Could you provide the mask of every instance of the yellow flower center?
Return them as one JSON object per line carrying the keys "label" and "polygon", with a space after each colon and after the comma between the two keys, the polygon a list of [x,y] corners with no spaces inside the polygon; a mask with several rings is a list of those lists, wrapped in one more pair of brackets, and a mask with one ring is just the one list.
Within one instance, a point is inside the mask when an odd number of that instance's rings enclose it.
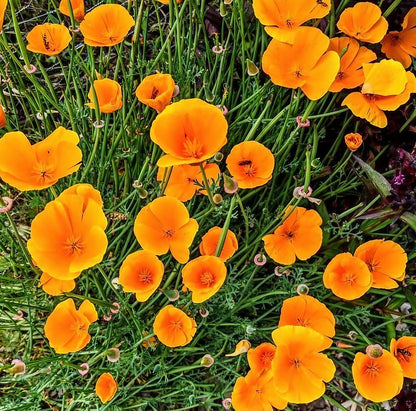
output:
{"label": "yellow flower center", "polygon": [[202,272],[200,276],[200,280],[202,284],[203,285],[209,287],[213,285],[215,281],[215,279],[214,275],[210,272]]}

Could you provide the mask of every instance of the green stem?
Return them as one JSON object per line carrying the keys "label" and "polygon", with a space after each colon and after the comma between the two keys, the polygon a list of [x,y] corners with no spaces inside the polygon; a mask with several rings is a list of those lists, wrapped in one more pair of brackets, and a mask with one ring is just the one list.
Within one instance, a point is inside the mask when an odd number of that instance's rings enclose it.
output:
{"label": "green stem", "polygon": [[19,47],[22,56],[26,66],[27,70],[30,70],[30,63],[24,42],[21,33],[17,19],[15,4],[13,3],[17,0],[10,0],[10,5],[11,13],[15,34]]}
{"label": "green stem", "polygon": [[217,246],[215,254],[216,257],[219,257],[222,251],[222,250],[227,234],[231,219],[233,208],[234,210],[236,200],[236,196],[233,196],[231,199],[230,205],[224,225]]}
{"label": "green stem", "polygon": [[210,187],[209,182],[206,175],[204,168],[202,164],[200,164],[200,168],[204,183],[205,188],[207,192],[209,200],[213,208],[217,207],[213,199],[213,195]]}
{"label": "green stem", "polygon": [[399,6],[402,0],[395,0],[383,14],[383,17],[387,18],[396,8],[398,6]]}

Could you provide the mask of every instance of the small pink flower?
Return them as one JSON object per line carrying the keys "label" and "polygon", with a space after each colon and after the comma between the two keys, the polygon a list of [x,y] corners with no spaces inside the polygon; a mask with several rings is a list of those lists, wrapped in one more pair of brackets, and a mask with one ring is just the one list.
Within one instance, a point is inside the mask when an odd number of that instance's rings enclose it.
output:
{"label": "small pink flower", "polygon": [[11,198],[7,197],[1,197],[1,198],[4,203],[4,205],[0,206],[0,213],[2,213],[7,212],[11,210],[13,204],[13,200]]}
{"label": "small pink flower", "polygon": [[322,200],[320,199],[311,197],[311,195],[313,191],[311,187],[309,185],[307,192],[304,191],[304,186],[299,186],[301,187],[296,187],[293,192],[293,195],[296,199],[305,198],[310,202],[314,203],[318,205],[320,204]]}
{"label": "small pink flower", "polygon": [[118,348],[114,347],[112,348],[110,348],[107,352],[107,360],[113,363],[117,362],[120,358],[120,351]]}
{"label": "small pink flower", "polygon": [[11,373],[15,375],[21,375],[25,374],[26,370],[26,366],[24,362],[18,359],[15,359],[10,363],[14,366],[8,370]]}
{"label": "small pink flower", "polygon": [[200,363],[202,364],[200,365],[208,368],[211,367],[214,363],[215,360],[214,359],[211,355],[207,354],[205,354],[202,358]]}
{"label": "small pink flower", "polygon": [[89,367],[90,368],[88,363],[82,363],[79,368],[78,371],[82,376],[86,375],[89,371]]}
{"label": "small pink flower", "polygon": [[225,398],[222,402],[223,407],[228,410],[229,409],[230,409],[232,404],[231,399],[232,398]]}
{"label": "small pink flower", "polygon": [[199,311],[199,315],[200,313],[201,317],[205,318],[208,317],[209,313],[209,312],[206,308],[202,308]]}
{"label": "small pink flower", "polygon": [[12,316],[13,320],[17,321],[22,319],[24,316],[24,312],[23,314],[22,310],[18,310],[17,312],[18,313]]}
{"label": "small pink flower", "polygon": [[299,127],[308,127],[310,126],[310,122],[307,118],[305,122],[302,122],[302,117],[304,116],[297,116],[296,119],[296,121]]}
{"label": "small pink flower", "polygon": [[225,50],[222,45],[217,45],[212,48],[212,51],[216,54],[220,54],[224,52]]}
{"label": "small pink flower", "polygon": [[112,315],[110,314],[106,315],[103,316],[104,321],[105,321],[109,322],[112,318]]}
{"label": "small pink flower", "polygon": [[110,309],[111,313],[115,314],[119,313],[120,309],[120,304],[117,302],[113,302],[112,305],[116,308],[112,308]]}
{"label": "small pink flower", "polygon": [[262,266],[266,264],[267,260],[266,256],[264,254],[260,253],[261,254],[256,254],[254,258],[254,263],[258,266]]}
{"label": "small pink flower", "polygon": [[274,270],[275,275],[279,277],[283,276],[283,274],[284,273],[280,272],[280,268],[282,267],[276,266]]}

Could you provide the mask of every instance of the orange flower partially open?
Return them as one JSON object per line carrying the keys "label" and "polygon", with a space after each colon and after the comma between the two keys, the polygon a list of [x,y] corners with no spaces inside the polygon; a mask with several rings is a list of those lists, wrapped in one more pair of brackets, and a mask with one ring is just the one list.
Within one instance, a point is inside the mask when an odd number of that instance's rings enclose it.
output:
{"label": "orange flower partially open", "polygon": [[63,192],[57,199],[48,203],[43,211],[36,216],[32,222],[31,229],[31,237],[28,241],[27,246],[32,257],[40,268],[54,278],[61,280],[70,280],[78,277],[81,271],[93,266],[101,261],[107,248],[107,240],[104,230],[108,224],[101,205],[96,202],[94,198],[100,194],[89,185],[81,184]]}
{"label": "orange flower partially open", "polygon": [[251,346],[251,343],[247,340],[243,339],[236,344],[234,352],[227,354],[224,355],[227,357],[234,357],[248,352]]}
{"label": "orange flower partially open", "polygon": [[356,249],[354,256],[362,260],[367,266],[373,277],[372,287],[377,288],[390,289],[399,287],[396,281],[400,281],[404,279],[407,260],[407,255],[404,249],[398,244],[390,240],[372,240],[363,244]]}
{"label": "orange flower partially open", "polygon": [[170,250],[174,258],[179,262],[183,264],[189,260],[189,248],[198,229],[198,224],[195,219],[189,218],[189,214],[183,203],[173,197],[165,196],[156,199],[141,209],[136,218],[134,226],[134,233],[139,243],[144,249],[157,255],[165,254]]}
{"label": "orange flower partially open", "polygon": [[102,373],[98,379],[95,386],[95,391],[98,396],[103,403],[110,401],[114,397],[116,393],[118,388],[118,384],[110,373]]}
{"label": "orange flower partially open", "polygon": [[6,8],[7,8],[8,0],[0,0],[0,32],[1,34],[4,20],[4,16]]}
{"label": "orange flower partially open", "polygon": [[382,15],[381,9],[375,4],[368,2],[359,2],[352,7],[346,8],[340,15],[337,25],[338,29],[349,36],[361,41],[371,43],[377,43],[381,41],[387,32],[388,26],[388,22]]}
{"label": "orange flower partially open", "polygon": [[182,277],[184,285],[192,292],[192,301],[195,303],[202,303],[214,295],[224,283],[227,273],[226,267],[224,263],[220,258],[213,256],[202,256],[188,262],[182,269]]}
{"label": "orange flower partially open", "polygon": [[102,4],[86,14],[84,19],[80,25],[80,30],[84,37],[85,44],[97,47],[112,46],[121,43],[129,32],[130,28],[134,26],[135,22],[126,9],[122,6],[118,4]]}
{"label": "orange flower partially open", "polygon": [[163,111],[166,106],[170,104],[175,88],[175,82],[170,74],[165,74],[157,73],[157,74],[146,76],[138,86],[135,93],[139,101],[146,105],[147,105],[158,111],[159,113]]}
{"label": "orange flower partially open", "polygon": [[98,316],[94,306],[90,301],[84,300],[77,311],[73,299],[68,299],[58,304],[46,320],[44,331],[51,347],[59,354],[64,354],[79,351],[87,345],[91,338],[88,332],[89,325],[97,320]]}
{"label": "orange flower partially open", "polygon": [[[106,78],[94,81],[94,87],[96,94],[100,112],[105,113],[111,113],[120,109],[123,105],[122,98],[122,92],[121,85],[116,81]],[[95,108],[94,101],[93,91],[92,86],[89,91],[88,96],[90,103],[86,103],[87,106],[93,109]]]}
{"label": "orange flower partially open", "polygon": [[22,191],[44,189],[56,183],[59,179],[77,171],[81,164],[82,157],[82,153],[78,146],[79,138],[75,132],[59,127],[51,134],[43,140],[33,145],[32,146],[26,136],[21,132],[10,132],[5,134],[0,140],[0,177],[7,183]]}
{"label": "orange flower partially open", "polygon": [[[212,228],[202,237],[201,242],[199,247],[201,255],[215,255],[217,246],[219,242],[222,231],[222,228],[217,226]],[[238,243],[237,239],[235,235],[231,230],[227,230],[227,233],[225,239],[219,258],[224,262],[230,258],[234,255],[238,248]]]}
{"label": "orange flower partially open", "polygon": [[159,159],[157,165],[160,167],[165,167],[182,164],[191,164],[200,163],[210,158],[214,155],[226,144],[227,140],[226,136],[228,128],[228,124],[220,109],[199,99],[185,99],[167,106],[156,118],[153,122],[151,127],[150,134],[152,141],[158,145],[167,154]]}
{"label": "orange flower partially open", "polygon": [[42,287],[43,291],[50,295],[54,296],[58,296],[71,291],[75,288],[75,280],[60,280],[53,277],[46,273],[42,273],[38,287]]}
{"label": "orange flower partially open", "polygon": [[408,378],[416,379],[416,337],[404,336],[397,340],[393,338],[390,344],[390,351],[395,357],[398,361],[402,369],[404,376]]}
{"label": "orange flower partially open", "polygon": [[27,49],[35,53],[44,54],[50,56],[55,56],[61,53],[68,45],[72,39],[69,30],[64,25],[58,24],[47,23],[35,26],[28,34],[27,37],[28,44]]}
{"label": "orange flower partially open", "polygon": [[0,128],[3,128],[7,123],[7,121],[3,107],[0,104]]}
{"label": "orange flower partially open", "polygon": [[70,16],[70,10],[69,12],[68,2],[70,2],[75,20],[79,22],[83,20],[85,12],[84,1],[85,0],[61,0],[60,4],[59,5],[59,11],[63,14],[67,16]]}
{"label": "orange flower partially open", "polygon": [[257,373],[261,373],[265,371],[271,370],[271,363],[274,357],[276,349],[276,346],[270,343],[262,343],[254,349],[250,349],[247,354],[248,362],[251,370]]}
{"label": "orange flower partially open", "polygon": [[125,292],[135,292],[137,301],[143,302],[147,300],[160,284],[164,273],[164,265],[155,255],[145,250],[141,250],[128,255],[120,268],[119,279],[119,283],[122,285]]}
{"label": "orange flower partially open", "polygon": [[383,402],[391,399],[401,391],[403,383],[403,371],[397,359],[392,354],[385,350],[382,350],[382,356],[375,358],[371,358],[370,356],[360,352],[356,354],[352,367],[353,380],[358,392],[365,398],[375,402]]}
{"label": "orange flower partially open", "polygon": [[167,346],[172,347],[186,346],[191,341],[196,331],[196,323],[193,318],[189,317],[181,310],[172,305],[168,305],[159,311],[154,321],[153,328],[155,334],[161,343]]}
{"label": "orange flower partially open", "polygon": [[335,365],[328,357],[319,352],[329,347],[328,339],[321,334],[310,328],[287,325],[274,330],[272,334],[273,339],[277,348],[272,363],[272,371],[276,388],[282,398],[293,403],[308,403],[320,397],[325,391],[325,386],[324,382],[328,382],[334,377],[335,371]]}
{"label": "orange flower partially open", "polygon": [[270,76],[273,83],[280,86],[295,89],[299,87],[309,99],[316,100],[320,98],[328,91],[336,76],[339,70],[340,64],[340,59],[338,55],[335,51],[327,51],[329,44],[329,38],[317,28],[309,27],[299,27],[293,35],[293,40],[289,43],[279,41],[273,38],[263,55],[262,63],[264,72]]}
{"label": "orange flower partially open", "polygon": [[362,145],[363,141],[361,134],[357,133],[348,133],[348,134],[344,136],[344,140],[347,147],[353,152],[355,151]]}
{"label": "orange flower partially open", "polygon": [[[293,264],[297,258],[301,260],[306,260],[315,254],[321,247],[323,236],[321,226],[322,220],[319,214],[314,210],[307,210],[302,207],[295,207],[293,211],[275,231],[273,234],[267,235],[262,238],[265,244],[265,251],[277,263],[286,265]],[[290,206],[286,211],[285,216],[293,209]]]}

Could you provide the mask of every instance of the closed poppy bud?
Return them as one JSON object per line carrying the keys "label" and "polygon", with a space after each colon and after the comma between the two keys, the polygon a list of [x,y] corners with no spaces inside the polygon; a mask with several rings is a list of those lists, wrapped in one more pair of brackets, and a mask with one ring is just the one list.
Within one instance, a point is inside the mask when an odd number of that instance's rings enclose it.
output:
{"label": "closed poppy bud", "polygon": [[1,34],[2,30],[4,18],[5,11],[7,6],[8,0],[0,0],[0,32]]}
{"label": "closed poppy bud", "polygon": [[78,22],[82,21],[84,17],[85,8],[84,7],[84,0],[61,0],[60,4],[59,5],[59,11],[63,14],[70,17],[70,13],[68,3],[70,2],[74,17]]}
{"label": "closed poppy bud", "polygon": [[248,352],[251,346],[251,343],[247,340],[244,339],[237,343],[235,349],[233,353],[227,354],[224,356],[231,357],[237,356],[239,355]]}
{"label": "closed poppy bud", "polygon": [[344,139],[347,146],[352,152],[356,151],[362,144],[363,142],[361,134],[357,133],[350,133],[346,135],[345,135]]}
{"label": "closed poppy bud", "polygon": [[110,401],[114,397],[116,393],[118,388],[118,384],[110,373],[103,373],[98,379],[95,386],[95,391],[98,396],[103,403]]}
{"label": "closed poppy bud", "polygon": [[3,107],[0,104],[0,128],[3,128],[7,123],[7,121]]}
{"label": "closed poppy bud", "polygon": [[[111,113],[118,110],[122,107],[122,94],[121,85],[117,82],[111,79],[105,78],[106,79],[94,80],[94,87],[96,94],[100,112],[105,113]],[[90,103],[85,104],[89,107],[93,109],[95,108],[94,101],[93,90],[91,86],[88,95],[89,100],[90,98]]]}
{"label": "closed poppy bud", "polygon": [[61,53],[68,45],[72,39],[69,30],[64,25],[58,24],[47,23],[35,26],[28,34],[27,37],[28,44],[27,49],[35,53],[44,54],[50,56],[55,56]]}

